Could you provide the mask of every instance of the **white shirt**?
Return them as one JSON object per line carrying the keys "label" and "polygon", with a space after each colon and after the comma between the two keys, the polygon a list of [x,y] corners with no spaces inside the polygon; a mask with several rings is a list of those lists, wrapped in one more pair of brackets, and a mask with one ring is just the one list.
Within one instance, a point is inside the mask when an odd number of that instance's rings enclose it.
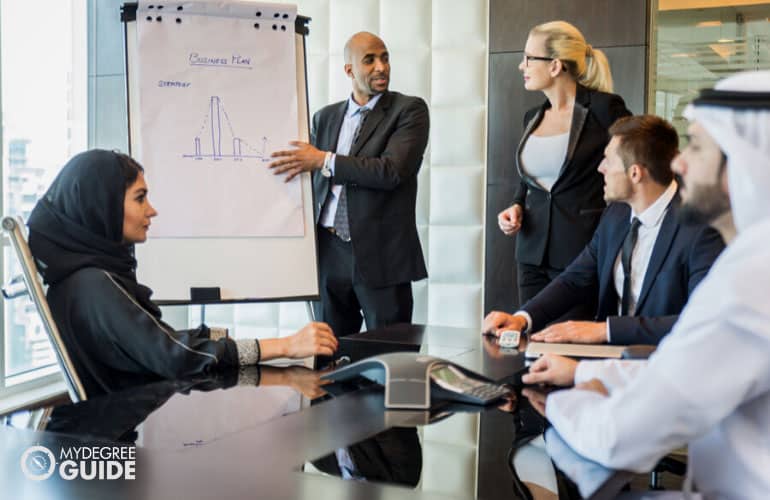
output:
{"label": "white shirt", "polygon": [[539,185],[549,192],[558,178],[566,156],[570,134],[568,133],[549,136],[542,136],[530,135],[527,139],[521,154],[522,169],[536,180]]}
{"label": "white shirt", "polygon": [[[329,166],[333,176],[335,172],[335,166],[336,154],[347,155],[350,151],[354,137],[354,134],[361,120],[361,110],[365,108],[371,111],[383,94],[378,94],[370,99],[365,105],[361,106],[356,103],[351,94],[348,100],[347,108],[340,131],[337,143],[336,153],[332,155]],[[322,227],[333,227],[338,202],[342,185],[338,184],[332,184],[331,191],[322,210],[320,218],[320,223]]]}
{"label": "white shirt", "polygon": [[564,440],[578,453],[607,467],[642,472],[651,470],[660,458],[673,449],[689,444],[689,474],[705,499],[766,499],[770,488],[770,301],[766,290],[770,279],[770,220],[765,219],[742,232],[717,260],[709,273],[696,289],[671,332],[648,361],[581,361],[576,372],[575,383],[597,377],[608,387],[609,397],[590,391],[572,389],[555,392],[547,397],[546,416]]}

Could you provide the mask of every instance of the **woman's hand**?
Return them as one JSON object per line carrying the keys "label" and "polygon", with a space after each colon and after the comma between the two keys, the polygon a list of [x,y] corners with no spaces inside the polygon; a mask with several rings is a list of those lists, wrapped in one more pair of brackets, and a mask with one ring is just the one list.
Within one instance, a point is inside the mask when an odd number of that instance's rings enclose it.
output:
{"label": "woman's hand", "polygon": [[331,382],[320,378],[325,372],[321,371],[315,371],[302,366],[275,367],[273,366],[265,365],[260,368],[259,386],[288,386],[301,393],[310,399],[315,399],[326,394],[321,387]]}
{"label": "woman's hand", "polygon": [[320,378],[325,372],[311,370],[303,366],[292,366],[284,369],[283,376],[286,384],[310,399],[315,399],[327,394],[321,387],[331,382]]}
{"label": "woman's hand", "polygon": [[285,348],[285,356],[292,358],[302,358],[317,355],[331,356],[338,349],[338,342],[331,329],[328,324],[321,322],[311,322],[296,333],[283,339],[286,343]]}
{"label": "woman's hand", "polygon": [[498,223],[501,230],[506,236],[511,236],[517,233],[521,228],[523,217],[523,210],[522,206],[518,204],[515,204],[510,207],[502,211],[498,215]]}

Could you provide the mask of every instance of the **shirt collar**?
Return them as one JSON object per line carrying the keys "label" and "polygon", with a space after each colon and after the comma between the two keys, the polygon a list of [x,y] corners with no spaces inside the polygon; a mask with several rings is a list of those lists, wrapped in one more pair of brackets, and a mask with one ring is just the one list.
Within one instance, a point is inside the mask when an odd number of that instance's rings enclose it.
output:
{"label": "shirt collar", "polygon": [[676,180],[672,180],[666,190],[661,194],[657,200],[640,214],[635,214],[632,208],[631,217],[632,221],[634,217],[638,217],[643,227],[655,227],[660,223],[670,203],[676,194],[678,187]]}
{"label": "shirt collar", "polygon": [[379,100],[383,94],[381,93],[372,97],[366,104],[362,106],[356,103],[353,98],[352,94],[349,96],[347,109],[346,114],[347,117],[353,117],[357,113],[363,108],[365,108],[371,111]]}

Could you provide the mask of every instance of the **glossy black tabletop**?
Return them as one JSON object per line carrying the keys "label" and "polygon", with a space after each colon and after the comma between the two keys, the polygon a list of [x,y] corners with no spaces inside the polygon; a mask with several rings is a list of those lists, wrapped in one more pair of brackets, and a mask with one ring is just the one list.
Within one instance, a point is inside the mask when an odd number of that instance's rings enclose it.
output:
{"label": "glossy black tabletop", "polygon": [[[300,367],[263,366],[186,381],[164,381],[45,410],[32,430],[26,414],[9,415],[0,429],[0,483],[4,498],[194,499],[287,498],[307,499],[468,498],[491,499],[529,498],[530,490],[553,488],[562,498],[576,495],[575,487],[554,468],[541,443],[546,422],[514,392],[498,406],[479,408],[444,405],[427,412],[384,409],[382,388],[364,381],[333,390],[320,382],[320,372]],[[524,364],[523,353],[498,349],[494,340],[467,329],[401,325],[358,335],[341,342],[340,353],[356,359],[379,352],[413,350],[449,359],[492,379],[515,385]],[[25,452],[32,446],[45,446],[58,458],[62,451],[82,447],[115,446],[135,446],[135,480],[65,480],[58,472],[43,480],[33,480],[21,473]],[[427,435],[440,436],[462,421],[472,422],[474,431],[454,464],[451,448],[436,461],[424,457]],[[451,476],[442,486],[441,475],[470,468],[471,486],[451,491]]]}

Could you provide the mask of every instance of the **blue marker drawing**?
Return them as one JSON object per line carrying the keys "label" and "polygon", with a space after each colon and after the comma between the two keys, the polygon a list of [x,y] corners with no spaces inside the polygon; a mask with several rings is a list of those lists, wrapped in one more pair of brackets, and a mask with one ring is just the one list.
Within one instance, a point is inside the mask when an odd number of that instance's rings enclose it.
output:
{"label": "blue marker drawing", "polygon": [[[182,154],[182,158],[191,158],[197,160],[208,158],[218,160],[229,158],[235,161],[241,161],[246,158],[259,160],[263,162],[269,162],[270,158],[267,150],[268,138],[263,136],[260,141],[259,149],[235,134],[230,120],[219,96],[211,96],[208,109],[198,132],[193,139],[193,153]],[[227,130],[223,130],[223,124],[227,125]]]}

